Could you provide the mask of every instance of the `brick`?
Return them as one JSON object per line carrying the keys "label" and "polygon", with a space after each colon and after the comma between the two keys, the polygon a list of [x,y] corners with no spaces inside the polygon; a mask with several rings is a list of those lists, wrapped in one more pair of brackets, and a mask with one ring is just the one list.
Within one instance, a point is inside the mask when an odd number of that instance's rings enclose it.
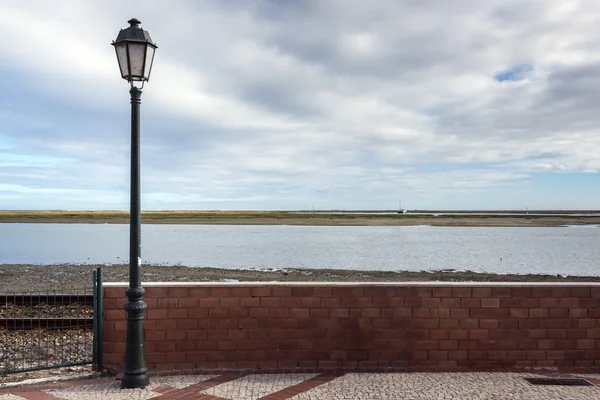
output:
{"label": "brick", "polygon": [[[337,298],[330,298],[324,297],[326,298],[321,298],[321,307],[331,308],[336,307],[340,307],[341,303],[341,299]],[[290,305],[290,307],[298,307],[302,304],[299,302],[298,304]],[[282,299],[282,306],[288,306],[286,303],[285,305],[283,301],[287,299]],[[294,298],[293,298],[289,300],[298,300]]]}
{"label": "brick", "polygon": [[416,329],[431,329],[438,328],[439,322],[438,324],[438,320],[434,319],[413,319],[412,327]]}
{"label": "brick", "polygon": [[519,319],[519,329],[529,330],[533,329],[537,329],[539,326],[539,320],[535,319]]}
{"label": "brick", "polygon": [[428,297],[433,297],[433,292],[432,288],[422,287],[418,287],[420,288],[416,288],[416,291],[417,297],[421,298]]}
{"label": "brick", "polygon": [[572,339],[582,339],[586,338],[587,334],[586,330],[582,329],[570,329],[568,330],[567,331],[567,338]]}
{"label": "brick", "polygon": [[[451,312],[452,311],[458,311],[461,309],[457,309],[437,308],[431,308],[430,310],[429,308],[430,317],[433,318],[450,318]],[[415,311],[417,310],[416,308]]]}
{"label": "brick", "polygon": [[166,319],[168,316],[168,310],[162,309],[153,309],[147,311],[147,319]]}
{"label": "brick", "polygon": [[126,312],[123,310],[113,310],[107,309],[109,310],[105,310],[105,313],[104,318],[107,320],[122,320],[126,318]]}
{"label": "brick", "polygon": [[[371,298],[361,297],[352,297],[348,298],[342,298],[341,306],[345,307],[368,307],[372,305],[372,300]],[[318,305],[313,306],[317,308]]]}
{"label": "brick", "polygon": [[428,355],[429,360],[433,360],[437,361],[442,360],[448,360],[448,351],[430,351],[429,350]]}
{"label": "brick", "polygon": [[224,298],[219,298],[219,306],[227,308],[236,307],[240,306],[240,299],[235,297],[222,297]]}
{"label": "brick", "polygon": [[492,296],[492,291],[490,287],[485,288],[479,287],[477,287],[472,289],[472,297],[484,298],[488,298]]}
{"label": "brick", "polygon": [[[240,301],[240,306],[242,307],[246,307],[250,308],[255,307],[259,307],[260,303],[260,298],[253,298],[250,297],[246,298],[241,298]],[[298,304],[299,306],[299,301]]]}
{"label": "brick", "polygon": [[[251,288],[251,295],[254,297],[261,297],[270,296],[271,294],[271,287],[255,287]],[[293,288],[293,293],[295,289],[306,289],[304,288]]]}
{"label": "brick", "polygon": [[448,329],[456,329],[459,327],[459,323],[457,319],[441,319],[439,322],[439,328]]}
{"label": "brick", "polygon": [[[260,300],[260,306],[263,307],[280,307],[280,300],[282,300],[278,297],[262,297]],[[318,301],[320,303],[319,299],[313,299]],[[306,299],[301,299],[304,300]]]}
{"label": "brick", "polygon": [[510,318],[528,318],[529,316],[529,310],[527,309],[510,309]]}
{"label": "brick", "polygon": [[228,311],[227,309],[215,308],[209,310],[209,318],[227,318],[228,316]]}
{"label": "brick", "polygon": [[484,308],[499,308],[500,306],[500,299],[498,298],[482,298],[481,301],[481,307]]}
{"label": "brick", "polygon": [[309,309],[307,308],[294,308],[290,309],[290,318],[309,318]]}
{"label": "brick", "polygon": [[569,314],[569,309],[565,308],[550,308],[548,311],[548,316],[551,318],[567,318]]}
{"label": "brick", "polygon": [[482,319],[489,318],[491,314],[490,309],[474,308],[476,309],[470,309],[469,312],[469,317],[471,318],[478,319]]}
{"label": "brick", "polygon": [[582,298],[586,298],[591,297],[591,288],[587,287],[572,287],[571,290],[570,296],[573,297]]}
{"label": "brick", "polygon": [[394,318],[408,318],[412,317],[412,312],[413,312],[412,308],[405,307],[401,307],[393,310],[393,314],[392,314]]}
{"label": "brick", "polygon": [[463,298],[462,301],[462,307],[469,308],[477,308],[481,307],[481,299],[479,298]]}
{"label": "brick", "polygon": [[417,308],[413,310],[413,314],[415,318],[429,318],[431,317],[431,313],[430,309],[426,308]]}
{"label": "brick", "polygon": [[450,337],[450,331],[445,329],[431,329],[429,335],[430,339],[449,339]]}
{"label": "brick", "polygon": [[435,297],[452,297],[452,288],[450,287],[437,287],[432,289],[432,296]]}
{"label": "brick", "polygon": [[197,306],[204,308],[209,308],[213,309],[218,307],[219,305],[218,304],[219,302],[217,298],[211,298],[200,298],[199,301],[199,305]]}
{"label": "brick", "polygon": [[167,313],[169,319],[184,319],[188,318],[188,310],[186,309],[169,309]]}
{"label": "brick", "polygon": [[442,298],[442,307],[453,308],[457,308],[461,307],[461,300],[458,298]]}
{"label": "brick", "polygon": [[430,308],[432,307],[434,308],[441,307],[441,299],[439,298],[423,298],[421,301],[421,306],[426,308]]}
{"label": "brick", "polygon": [[598,321],[597,319],[589,318],[582,318],[577,320],[577,327],[580,328],[595,328],[599,325],[597,325]]}
{"label": "brick", "polygon": [[[302,307],[306,307],[315,308],[320,307],[321,300],[320,298],[312,297],[305,297],[301,298],[301,305]],[[351,300],[357,300],[355,299],[348,299]]]}
{"label": "brick", "polygon": [[404,305],[408,307],[420,307],[422,298],[418,297],[405,297],[404,300]]}
{"label": "brick", "polygon": [[198,307],[198,299],[192,298],[180,298],[182,299],[178,299],[177,307],[181,308],[188,309],[193,309]]}
{"label": "brick", "polygon": [[188,312],[188,317],[192,319],[202,319],[207,318],[209,314],[209,310],[206,308],[199,308],[195,309],[189,309]]}
{"label": "brick", "polygon": [[494,329],[498,328],[498,320],[494,319],[481,319],[479,322],[479,327],[483,329]]}
{"label": "brick", "polygon": [[313,290],[313,295],[317,297],[331,297],[332,295],[332,288],[330,287],[314,287]]}
{"label": "brick", "polygon": [[[122,298],[126,297],[125,292],[126,288],[109,288],[105,287],[104,290],[104,298]],[[150,297],[148,293],[151,291],[149,290],[146,291],[146,297]],[[165,290],[165,294],[166,296],[166,292]]]}
{"label": "brick", "polygon": [[172,298],[188,298],[189,296],[189,288],[183,287],[172,287],[167,289],[167,297]]}
{"label": "brick", "polygon": [[533,318],[548,318],[549,314],[548,309],[544,308],[532,308],[534,309],[530,309],[530,317]]}
{"label": "brick", "polygon": [[155,345],[155,351],[161,353],[163,353],[174,352],[176,348],[176,344],[173,342],[157,342]]}
{"label": "brick", "polygon": [[177,320],[177,329],[189,330],[198,328],[197,327],[197,320],[184,319],[182,320]]}
{"label": "brick", "polygon": [[567,337],[567,330],[565,329],[548,329],[548,338],[550,338],[563,339]]}
{"label": "brick", "polygon": [[289,308],[270,308],[269,311],[269,316],[275,318],[285,318],[289,317],[289,312],[290,314]]}
{"label": "brick", "polygon": [[160,319],[158,320],[157,321],[157,330],[161,331],[164,330],[172,330],[177,329],[177,320]]}
{"label": "brick", "polygon": [[156,299],[158,308],[162,308],[166,309],[177,308],[178,306],[178,299],[176,298],[158,298],[159,299]]}
{"label": "brick", "polygon": [[566,307],[570,308],[579,307],[579,299],[577,298],[561,298],[559,302],[559,307]]}
{"label": "brick", "polygon": [[186,332],[182,330],[171,330],[166,332],[166,337],[167,341],[178,341],[185,340],[186,338]]}
{"label": "brick", "polygon": [[482,330],[474,329],[469,331],[469,338],[472,339],[487,339],[488,337],[488,330]]}
{"label": "brick", "polygon": [[479,320],[473,319],[463,319],[459,320],[459,327],[462,329],[477,329],[479,326]]}
{"label": "brick", "polygon": [[500,306],[503,308],[519,308],[520,306],[521,299],[519,298],[509,297],[511,298],[501,298],[500,301]]}
{"label": "brick", "polygon": [[492,308],[491,307],[489,317],[491,318],[498,319],[502,319],[509,318],[509,309]]}
{"label": "brick", "polygon": [[[467,330],[449,330],[449,337],[452,339],[468,339],[469,331]],[[433,332],[432,330],[431,333]]]}
{"label": "brick", "polygon": [[452,293],[453,297],[466,298],[468,298],[472,296],[472,289],[468,287],[455,287],[453,288],[452,289]]}
{"label": "brick", "polygon": [[311,308],[309,314],[310,318],[329,318],[329,309],[317,308]]}
{"label": "brick", "polygon": [[454,309],[450,309],[450,317],[453,318],[457,319],[468,318],[470,314],[470,313],[469,309],[459,308],[452,308]]}
{"label": "brick", "polygon": [[512,295],[511,288],[501,287],[493,287],[492,290],[492,297],[511,297]]}
{"label": "brick", "polygon": [[191,287],[193,288],[189,288],[189,297],[198,299],[199,298],[206,298],[210,296],[210,289],[205,287]]}
{"label": "brick", "polygon": [[538,298],[522,298],[524,299],[520,299],[520,307],[527,308],[536,308],[540,307],[540,299]]}
{"label": "brick", "polygon": [[569,315],[567,315],[571,318],[587,318],[588,316],[588,312],[587,308],[570,308],[569,311]]}
{"label": "brick", "polygon": [[457,350],[458,348],[458,340],[440,340],[439,343],[439,349],[442,350]]}
{"label": "brick", "polygon": [[395,290],[395,296],[398,297],[404,298],[409,297],[416,297],[417,295],[417,289],[414,287],[396,287]]}

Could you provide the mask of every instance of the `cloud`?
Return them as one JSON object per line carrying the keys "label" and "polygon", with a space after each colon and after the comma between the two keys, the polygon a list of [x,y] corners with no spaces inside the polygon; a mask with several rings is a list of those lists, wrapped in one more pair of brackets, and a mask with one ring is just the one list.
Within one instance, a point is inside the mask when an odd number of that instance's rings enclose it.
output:
{"label": "cloud", "polygon": [[[600,79],[599,3],[591,1],[492,0],[426,3],[411,1],[335,1],[264,2],[179,2],[175,5],[156,1],[96,4],[65,1],[58,5],[40,1],[0,2],[0,34],[13,39],[0,43],[0,85],[6,88],[0,95],[0,158],[0,173],[6,184],[128,194],[128,87],[120,78],[111,42],[130,17],[137,16],[159,46],[152,75],[142,97],[143,188],[148,207],[193,207],[302,208],[315,201],[331,209],[343,204],[385,208],[402,193],[438,208],[448,193],[480,191],[496,196],[496,190],[512,191],[535,182],[539,173],[598,173],[600,165],[595,149],[600,145],[597,83]],[[121,206],[120,197],[108,196],[101,204],[81,202],[80,208]],[[443,170],[430,173],[428,167],[443,165]],[[478,208],[466,199],[463,208]],[[45,208],[31,197],[32,207]],[[600,199],[589,198],[590,208]]]}

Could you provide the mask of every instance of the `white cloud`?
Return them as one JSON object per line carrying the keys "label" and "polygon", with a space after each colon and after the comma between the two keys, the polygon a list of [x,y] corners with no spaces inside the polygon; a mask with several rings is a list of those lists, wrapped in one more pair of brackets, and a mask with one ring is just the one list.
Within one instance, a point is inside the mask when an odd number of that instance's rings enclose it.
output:
{"label": "white cloud", "polygon": [[[31,137],[0,130],[0,144],[17,142],[20,157],[59,157],[77,161],[57,166],[48,185],[119,190],[127,187],[126,84],[119,79],[115,57],[110,42],[129,17],[138,16],[159,46],[152,75],[143,97],[144,186],[154,202],[188,202],[187,195],[219,201],[227,199],[288,205],[301,198],[320,195],[326,201],[363,196],[361,202],[375,205],[396,197],[398,192],[426,191],[433,193],[524,185],[539,172],[600,172],[600,158],[595,150],[600,144],[597,84],[600,76],[600,3],[589,0],[506,0],[439,2],[388,1],[372,2],[355,0],[318,2],[179,2],[174,5],[156,1],[85,3],[66,1],[57,5],[39,1],[15,2],[0,1],[0,34],[11,39],[0,43],[0,68],[11,71],[25,70],[22,86],[42,90],[62,111],[40,117],[42,127],[30,127]],[[497,82],[494,77],[519,65],[532,65],[519,81]],[[99,123],[82,128],[68,109],[87,109]],[[0,98],[0,117],[21,130],[10,101]],[[55,131],[52,141],[39,130]],[[22,184],[40,185],[34,178]],[[443,171],[429,173],[431,165]]]}

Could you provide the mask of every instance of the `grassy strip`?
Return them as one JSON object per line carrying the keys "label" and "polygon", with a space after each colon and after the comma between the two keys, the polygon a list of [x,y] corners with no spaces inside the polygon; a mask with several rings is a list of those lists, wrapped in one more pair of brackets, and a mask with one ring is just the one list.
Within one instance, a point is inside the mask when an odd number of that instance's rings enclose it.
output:
{"label": "grassy strip", "polygon": [[[600,224],[600,217],[575,215],[553,215],[549,216],[529,215],[503,215],[499,214],[477,215],[442,215],[438,216],[406,214],[334,214],[312,213],[301,214],[285,211],[176,211],[143,211],[142,222],[152,224],[228,224],[251,225],[372,225],[393,226],[416,225],[453,226],[554,226],[570,224]],[[6,210],[0,212],[0,223],[118,223],[125,224],[129,222],[129,211],[30,211]]]}

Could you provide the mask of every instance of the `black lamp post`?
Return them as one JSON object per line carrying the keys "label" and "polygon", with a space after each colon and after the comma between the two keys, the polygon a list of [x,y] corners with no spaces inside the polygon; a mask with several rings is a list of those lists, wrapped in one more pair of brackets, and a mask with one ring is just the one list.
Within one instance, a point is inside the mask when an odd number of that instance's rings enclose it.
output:
{"label": "black lamp post", "polygon": [[131,177],[130,200],[130,229],[129,288],[125,291],[129,301],[123,306],[127,313],[126,347],[124,372],[121,383],[121,388],[142,388],[148,385],[149,381],[145,358],[145,349],[144,312],[148,306],[143,302],[144,290],[141,285],[141,218],[140,195],[140,118],[141,88],[134,86],[134,82],[141,82],[143,87],[144,82],[149,80],[155,50],[157,46],[153,43],[148,33],[139,26],[141,22],[134,18],[128,21],[131,26],[120,31],[116,40],[112,44],[115,48],[120,70],[122,77],[130,83],[131,105]]}

